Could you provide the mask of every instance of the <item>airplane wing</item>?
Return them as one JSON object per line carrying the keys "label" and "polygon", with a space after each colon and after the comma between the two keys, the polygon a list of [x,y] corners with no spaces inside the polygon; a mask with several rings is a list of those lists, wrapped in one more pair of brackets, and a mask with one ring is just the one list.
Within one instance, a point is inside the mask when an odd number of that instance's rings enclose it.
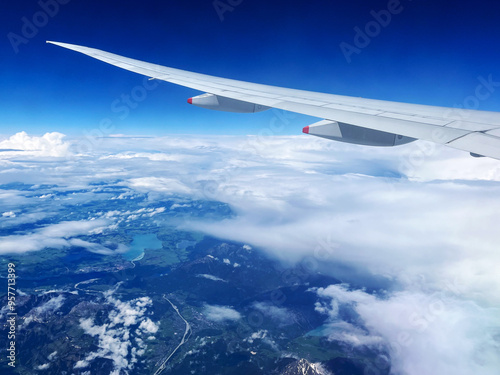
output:
{"label": "airplane wing", "polygon": [[52,44],[79,52],[118,67],[150,77],[205,92],[205,94],[189,99],[189,103],[202,107],[218,110],[236,112],[256,112],[271,108],[277,108],[324,119],[304,128],[302,132],[329,139],[351,143],[378,146],[394,146],[410,142],[416,139],[429,141],[470,152],[472,156],[486,156],[500,160],[500,113],[410,104],[351,97],[284,88],[223,78],[166,67],[129,58],[87,47],[63,43],[47,41]]}

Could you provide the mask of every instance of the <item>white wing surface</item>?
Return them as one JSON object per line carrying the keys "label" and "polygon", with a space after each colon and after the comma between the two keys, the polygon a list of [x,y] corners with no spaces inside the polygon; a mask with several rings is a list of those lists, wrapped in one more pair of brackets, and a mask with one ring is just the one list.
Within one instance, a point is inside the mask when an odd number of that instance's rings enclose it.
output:
{"label": "white wing surface", "polygon": [[140,61],[92,48],[57,42],[47,42],[76,51],[118,67],[150,77],[201,91],[207,94],[189,99],[189,103],[207,108],[237,112],[256,112],[269,108],[276,108],[325,119],[306,128],[303,132],[326,138],[352,143],[382,146],[393,146],[417,139],[426,140],[469,152],[475,156],[487,156],[500,160],[500,113],[493,112],[466,110],[366,99],[284,88],[223,78],[191,72]]}

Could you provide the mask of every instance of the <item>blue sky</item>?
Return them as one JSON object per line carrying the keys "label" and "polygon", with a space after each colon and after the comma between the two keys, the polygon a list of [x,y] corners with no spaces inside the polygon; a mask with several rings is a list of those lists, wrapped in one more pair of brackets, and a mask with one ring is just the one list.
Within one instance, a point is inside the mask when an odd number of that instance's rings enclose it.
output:
{"label": "blue sky", "polygon": [[[0,134],[8,135],[24,130],[34,134],[56,131],[71,135],[80,135],[98,128],[101,119],[110,118],[115,126],[114,133],[155,135],[176,134],[258,134],[271,120],[273,113],[247,115],[213,112],[188,105],[185,100],[198,92],[163,82],[123,120],[110,110],[112,103],[142,84],[142,77],[45,43],[47,39],[89,46],[150,62],[220,76],[287,87],[372,98],[446,106],[461,104],[467,96],[473,94],[479,77],[500,77],[498,40],[500,32],[497,22],[498,6],[494,1],[452,3],[402,0],[397,14],[393,14],[389,23],[348,63],[339,46],[343,42],[354,45],[355,27],[363,29],[374,19],[371,13],[388,10],[388,1],[354,1],[341,3],[296,1],[233,1],[232,11],[224,12],[222,21],[211,0],[182,2],[150,1],[103,1],[60,0],[59,9],[36,33],[14,49],[11,42],[13,33],[23,37],[23,17],[43,23],[42,6],[36,1],[5,2],[0,18],[3,31],[0,103]],[[280,134],[300,134],[301,128],[317,119],[297,115]],[[500,111],[499,93],[494,93],[490,99],[482,102],[480,109]],[[49,4],[57,0],[44,0]]]}

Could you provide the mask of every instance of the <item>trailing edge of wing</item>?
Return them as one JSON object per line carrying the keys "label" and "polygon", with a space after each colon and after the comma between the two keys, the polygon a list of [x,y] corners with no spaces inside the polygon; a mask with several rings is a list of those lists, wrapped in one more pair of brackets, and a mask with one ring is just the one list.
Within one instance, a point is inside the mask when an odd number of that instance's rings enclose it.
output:
{"label": "trailing edge of wing", "polygon": [[500,113],[468,110],[455,111],[448,108],[366,99],[284,88],[229,79],[191,72],[136,60],[96,49],[77,45],[48,41],[48,43],[79,52],[115,66],[156,79],[165,81],[204,92],[263,106],[276,108],[371,129],[434,142],[476,154],[500,159]]}

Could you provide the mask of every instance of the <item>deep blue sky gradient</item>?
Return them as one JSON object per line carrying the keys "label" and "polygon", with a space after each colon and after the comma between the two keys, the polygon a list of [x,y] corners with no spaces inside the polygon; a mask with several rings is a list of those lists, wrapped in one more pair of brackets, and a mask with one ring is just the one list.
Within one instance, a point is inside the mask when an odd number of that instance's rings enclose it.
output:
{"label": "deep blue sky gradient", "polygon": [[[500,6],[496,1],[460,2],[401,0],[403,9],[359,55],[352,55],[352,63],[347,62],[339,46],[342,42],[353,44],[356,26],[363,28],[373,18],[369,11],[387,9],[388,1],[277,1],[244,0],[231,12],[225,13],[222,22],[211,1],[121,1],[71,0],[32,38],[15,53],[8,38],[10,32],[20,35],[24,16],[30,20],[41,8],[37,1],[5,1],[0,14],[1,44],[0,134],[8,135],[24,130],[34,134],[57,131],[72,135],[79,135],[97,128],[101,119],[110,118],[115,126],[113,133],[154,135],[177,134],[257,134],[268,126],[274,114],[270,111],[259,114],[232,114],[205,110],[188,105],[185,100],[199,92],[163,82],[124,119],[111,110],[111,103],[143,83],[142,77],[64,49],[44,43],[46,39],[88,46],[162,65],[231,78],[294,88],[379,99],[447,106],[461,104],[467,96],[473,95],[480,76],[487,77],[491,74],[496,81],[500,81]],[[296,116],[280,134],[300,134],[301,128],[317,120],[304,116]],[[480,109],[500,111],[500,87],[488,100],[482,101]]]}

